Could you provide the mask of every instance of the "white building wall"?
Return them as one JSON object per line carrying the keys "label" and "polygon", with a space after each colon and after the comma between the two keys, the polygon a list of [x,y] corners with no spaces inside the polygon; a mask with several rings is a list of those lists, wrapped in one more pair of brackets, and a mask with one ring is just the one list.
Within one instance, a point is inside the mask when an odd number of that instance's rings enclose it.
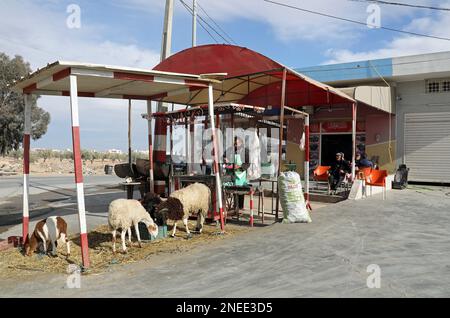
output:
{"label": "white building wall", "polygon": [[426,93],[426,79],[418,80],[419,81],[403,82],[397,83],[397,112],[396,116],[397,126],[397,165],[404,163],[404,119],[406,113],[425,113],[450,112],[450,93]]}
{"label": "white building wall", "polygon": [[450,52],[439,52],[437,53],[426,54],[393,58],[392,60],[393,76],[396,77],[416,77],[417,80],[423,78],[424,74],[429,74],[436,77],[444,76],[450,72]]}

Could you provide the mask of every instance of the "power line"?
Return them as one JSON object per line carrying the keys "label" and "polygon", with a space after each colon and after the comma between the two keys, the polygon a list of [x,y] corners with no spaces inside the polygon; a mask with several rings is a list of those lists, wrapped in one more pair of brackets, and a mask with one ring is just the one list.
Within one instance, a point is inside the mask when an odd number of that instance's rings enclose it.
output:
{"label": "power line", "polygon": [[373,3],[387,5],[402,6],[415,8],[433,10],[446,11],[450,11],[450,8],[436,7],[432,6],[418,5],[406,3],[392,2],[388,1],[374,0],[348,0],[351,1],[358,2]]}
{"label": "power line", "polygon": [[[214,32],[226,42],[226,43],[231,44],[231,42],[229,41],[220,33],[199,14],[197,12],[197,17],[204,23]],[[180,0],[184,5],[190,9],[191,14],[193,14],[193,10],[182,0]]]}
{"label": "power line", "polygon": [[[220,43],[217,40],[209,31],[203,24],[201,21],[198,21],[199,24],[209,35],[216,43]],[[191,15],[193,14],[193,10],[182,0],[180,0],[180,1],[186,9]]]}
{"label": "power line", "polygon": [[232,43],[229,41],[220,33],[205,20],[202,16],[197,13],[198,18],[204,23],[220,37],[227,43],[230,44]]}
{"label": "power line", "polygon": [[[300,11],[317,15],[335,19],[339,20],[353,23],[361,25],[368,26],[368,24],[364,22],[336,16],[320,12],[301,8],[296,6],[269,0],[263,0],[265,2],[293,9]],[[411,35],[435,39],[447,41],[450,41],[450,38],[424,34],[413,32],[396,29],[393,28],[380,26],[379,28],[390,31],[395,32]]]}
{"label": "power line", "polygon": [[218,29],[222,31],[222,32],[229,40],[235,44],[237,44],[229,34],[217,23],[215,21],[206,11],[200,4],[201,3],[197,3],[198,6],[212,22],[216,25]]}
{"label": "power line", "polygon": [[[226,38],[225,38],[213,27],[199,14],[197,12],[197,17],[200,19],[199,24],[202,25],[202,23],[206,24],[209,28],[225,41],[226,43],[231,44]],[[193,13],[193,9],[188,6],[183,0],[180,0],[185,7],[192,15]],[[202,26],[205,30],[206,31],[212,36],[210,32],[208,32],[204,26]],[[219,43],[215,38],[214,36],[216,43]]]}

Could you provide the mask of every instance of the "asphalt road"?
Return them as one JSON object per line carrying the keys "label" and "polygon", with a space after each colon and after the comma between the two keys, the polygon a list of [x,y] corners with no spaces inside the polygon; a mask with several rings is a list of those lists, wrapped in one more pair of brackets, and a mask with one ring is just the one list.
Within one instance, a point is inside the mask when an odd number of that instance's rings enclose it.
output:
{"label": "asphalt road", "polygon": [[[8,279],[0,282],[0,297],[179,297],[410,297],[450,297],[450,213],[450,188],[413,188],[408,190],[389,192],[385,202],[378,196],[358,201],[347,201],[325,207],[313,213],[313,224],[278,224],[264,228],[256,228],[244,236],[217,241],[191,252],[167,255],[156,255],[150,260],[124,266],[113,266],[110,272],[82,277],[80,289],[65,289],[67,275],[38,274],[18,280]],[[379,267],[380,288],[369,288],[366,281],[373,272],[367,272],[370,265]]]}
{"label": "asphalt road", "polygon": [[[69,189],[74,188],[74,176],[36,176],[30,175],[30,195],[51,191],[55,191],[59,189]],[[19,196],[22,194],[23,178],[22,176],[16,176],[12,177],[0,177],[0,201],[10,197]],[[102,176],[84,176],[84,182],[86,187],[100,185],[111,184],[115,184],[119,183],[121,179],[114,175],[106,175]]]}
{"label": "asphalt road", "polygon": [[[35,221],[51,215],[70,216],[76,216],[76,193],[73,176],[31,176],[30,181],[30,195],[29,200],[31,221]],[[22,217],[22,177],[2,177],[0,180],[0,238],[9,235],[18,235],[21,231],[7,231],[11,228],[21,223]],[[121,179],[115,176],[110,175],[106,176],[86,176],[84,181],[86,200],[86,207],[88,212],[92,211],[96,214],[103,210],[111,200],[121,197],[125,197],[124,191],[117,187]],[[92,224],[98,224],[94,220]]]}

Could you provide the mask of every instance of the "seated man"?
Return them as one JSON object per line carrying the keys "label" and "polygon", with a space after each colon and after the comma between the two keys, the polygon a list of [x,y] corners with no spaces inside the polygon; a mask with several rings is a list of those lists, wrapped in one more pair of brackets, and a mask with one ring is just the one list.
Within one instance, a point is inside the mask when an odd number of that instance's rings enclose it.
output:
{"label": "seated man", "polygon": [[367,158],[366,154],[362,154],[358,152],[356,155],[356,167],[357,171],[363,168],[374,168],[374,164],[369,160]]}
{"label": "seated man", "polygon": [[328,180],[330,188],[330,190],[335,191],[340,185],[344,179],[347,173],[351,173],[351,169],[350,164],[346,161],[344,159],[344,154],[342,153],[337,153],[336,156],[336,161],[332,164],[330,170],[329,168],[328,175],[329,175]]}

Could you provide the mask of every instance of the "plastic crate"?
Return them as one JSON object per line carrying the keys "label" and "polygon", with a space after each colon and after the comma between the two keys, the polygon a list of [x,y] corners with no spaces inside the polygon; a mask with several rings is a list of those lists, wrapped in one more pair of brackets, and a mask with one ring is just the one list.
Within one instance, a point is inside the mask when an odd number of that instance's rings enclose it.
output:
{"label": "plastic crate", "polygon": [[159,226],[158,227],[158,235],[156,238],[151,235],[150,234],[145,224],[141,222],[140,224],[139,222],[139,228],[140,236],[141,240],[151,241],[153,240],[162,239],[166,238],[168,234],[167,225]]}

